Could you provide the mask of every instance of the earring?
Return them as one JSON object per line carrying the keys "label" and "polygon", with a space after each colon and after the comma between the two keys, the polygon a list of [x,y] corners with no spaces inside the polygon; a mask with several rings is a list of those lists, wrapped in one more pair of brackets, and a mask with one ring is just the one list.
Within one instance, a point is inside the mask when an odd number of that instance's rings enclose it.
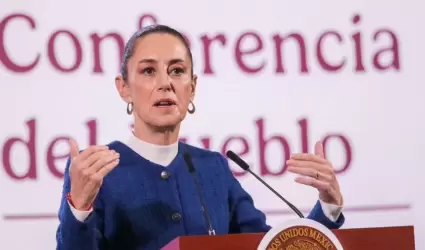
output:
{"label": "earring", "polygon": [[192,108],[188,108],[188,112],[191,114],[195,113],[196,108],[193,102],[191,100],[190,102],[190,106],[191,104]]}
{"label": "earring", "polygon": [[127,105],[127,114],[130,115],[132,114],[133,110],[133,103],[131,102],[130,101]]}

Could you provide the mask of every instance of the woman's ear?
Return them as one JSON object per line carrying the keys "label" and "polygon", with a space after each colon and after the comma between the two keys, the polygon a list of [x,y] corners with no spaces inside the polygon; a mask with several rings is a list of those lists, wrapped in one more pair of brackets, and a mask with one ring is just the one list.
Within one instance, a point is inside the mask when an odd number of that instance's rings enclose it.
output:
{"label": "woman's ear", "polygon": [[130,89],[128,83],[126,82],[125,81],[121,75],[120,75],[115,78],[115,85],[118,92],[120,96],[126,103],[130,103],[132,102],[130,93]]}
{"label": "woman's ear", "polygon": [[196,74],[194,74],[192,79],[191,88],[191,101],[193,101],[195,96],[196,88],[197,84],[197,80],[198,78]]}

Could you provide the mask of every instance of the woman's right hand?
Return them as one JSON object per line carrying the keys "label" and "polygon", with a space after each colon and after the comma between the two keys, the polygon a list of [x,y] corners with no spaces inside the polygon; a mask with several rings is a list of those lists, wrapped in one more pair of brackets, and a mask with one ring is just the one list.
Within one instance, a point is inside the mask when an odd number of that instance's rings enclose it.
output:
{"label": "woman's right hand", "polygon": [[109,150],[108,146],[91,146],[80,153],[76,141],[72,139],[70,140],[71,154],[71,164],[69,170],[71,185],[71,189],[70,193],[73,205],[75,209],[84,211],[89,209],[93,203],[98,193],[103,181],[103,178],[113,169],[119,164],[119,154],[113,150]]}

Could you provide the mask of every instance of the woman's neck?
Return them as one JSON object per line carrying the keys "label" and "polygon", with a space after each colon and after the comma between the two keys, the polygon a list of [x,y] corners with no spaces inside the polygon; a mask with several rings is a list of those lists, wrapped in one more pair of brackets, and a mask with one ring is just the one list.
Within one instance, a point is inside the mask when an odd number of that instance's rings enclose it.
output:
{"label": "woman's neck", "polygon": [[179,134],[180,124],[173,127],[167,128],[154,128],[142,122],[135,121],[133,133],[136,138],[145,142],[156,145],[168,145],[175,144],[178,140]]}

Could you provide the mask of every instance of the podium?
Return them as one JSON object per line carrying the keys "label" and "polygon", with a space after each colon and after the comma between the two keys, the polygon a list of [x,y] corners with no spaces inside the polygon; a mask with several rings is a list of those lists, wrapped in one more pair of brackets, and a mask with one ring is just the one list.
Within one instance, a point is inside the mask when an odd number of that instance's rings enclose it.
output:
{"label": "podium", "polygon": [[[384,250],[388,249],[411,250],[415,250],[414,235],[414,230],[413,226],[402,226],[400,227],[366,228],[354,229],[345,229],[331,230],[335,235],[343,246],[344,250]],[[177,238],[172,241],[162,249],[167,250],[196,250],[200,249],[207,250],[257,250],[259,244],[265,234],[263,233],[249,233],[247,234],[236,234],[209,236],[186,236]]]}

